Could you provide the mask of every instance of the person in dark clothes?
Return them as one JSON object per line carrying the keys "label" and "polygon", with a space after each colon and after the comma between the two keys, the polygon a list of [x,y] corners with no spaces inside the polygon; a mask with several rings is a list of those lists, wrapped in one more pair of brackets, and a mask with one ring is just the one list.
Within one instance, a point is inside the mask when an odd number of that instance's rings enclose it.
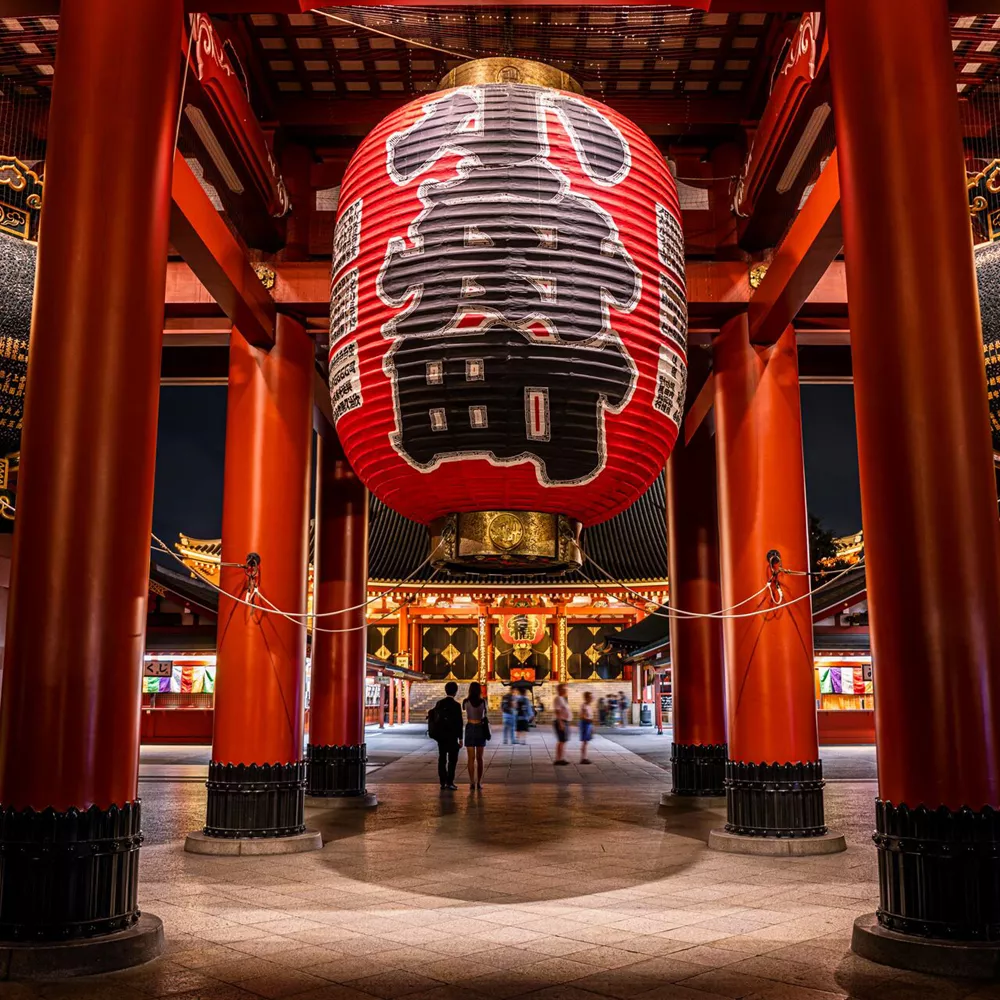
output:
{"label": "person in dark clothes", "polygon": [[435,739],[438,744],[438,771],[441,789],[455,791],[457,787],[454,782],[459,751],[462,747],[463,735],[463,715],[462,710],[455,698],[458,692],[458,685],[454,682],[448,682],[445,687],[446,697],[435,704]]}

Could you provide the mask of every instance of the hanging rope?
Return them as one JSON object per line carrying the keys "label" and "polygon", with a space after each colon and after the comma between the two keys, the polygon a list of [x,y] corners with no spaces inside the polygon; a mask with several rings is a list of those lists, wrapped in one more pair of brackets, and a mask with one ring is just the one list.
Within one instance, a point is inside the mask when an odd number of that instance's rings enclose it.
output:
{"label": "hanging rope", "polygon": [[[849,573],[864,566],[864,560],[839,572],[835,576],[800,596],[786,601],[779,585],[777,595],[781,600],[777,600],[773,588],[778,574],[795,575],[811,575],[800,571],[788,571],[781,569],[779,555],[777,569],[772,568],[772,572],[767,582],[759,591],[729,608],[725,608],[717,612],[699,613],[667,606],[664,610],[648,612],[648,616],[679,619],[692,618],[714,618],[722,620],[749,618],[773,613],[778,606],[789,606],[811,597],[825,588],[830,586]],[[633,590],[613,576],[585,552],[585,558],[616,585],[632,596],[645,601],[645,595]],[[766,590],[770,592],[772,604],[767,607],[743,613],[732,613],[764,594]],[[581,574],[591,583],[610,596],[621,599],[615,594],[580,570]],[[645,611],[645,607],[626,601],[622,601],[629,607]]]}

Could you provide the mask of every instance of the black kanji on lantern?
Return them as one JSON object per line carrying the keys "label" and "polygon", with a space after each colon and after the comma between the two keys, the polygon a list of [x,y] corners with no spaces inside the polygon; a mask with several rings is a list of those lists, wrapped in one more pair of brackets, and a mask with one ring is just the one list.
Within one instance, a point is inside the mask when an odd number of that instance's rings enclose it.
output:
{"label": "black kanji on lantern", "polygon": [[641,293],[641,276],[621,242],[614,219],[592,200],[572,190],[570,177],[549,161],[546,116],[556,114],[570,138],[582,171],[597,185],[615,186],[631,166],[628,142],[603,115],[579,99],[541,87],[499,84],[457,89],[425,107],[425,117],[387,142],[387,165],[392,180],[401,185],[432,169],[444,157],[458,157],[443,179],[426,178],[417,192],[425,208],[409,226],[408,239],[390,238],[377,285],[381,298],[402,310],[383,326],[383,333],[397,341],[386,355],[385,367],[393,382],[397,420],[396,449],[422,469],[451,457],[484,456],[502,463],[535,460],[543,483],[588,481],[604,467],[604,409],[620,410],[630,399],[636,380],[635,366],[611,326],[609,308],[632,311]]}

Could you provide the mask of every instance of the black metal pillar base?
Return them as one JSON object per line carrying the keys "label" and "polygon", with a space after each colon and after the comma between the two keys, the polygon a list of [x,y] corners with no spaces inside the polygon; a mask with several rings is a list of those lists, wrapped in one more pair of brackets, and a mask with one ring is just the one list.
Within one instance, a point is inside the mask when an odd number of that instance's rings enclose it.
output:
{"label": "black metal pillar base", "polygon": [[727,833],[753,837],[791,838],[822,837],[828,833],[824,820],[822,762],[757,764],[728,760],[726,766],[727,823],[724,829]]}
{"label": "black metal pillar base", "polygon": [[299,761],[283,764],[224,764],[212,761],[209,766],[207,813],[204,833],[210,837],[234,839],[287,837],[304,833],[305,762]]}
{"label": "black metal pillar base", "polygon": [[976,812],[967,807],[953,811],[943,806],[933,811],[922,805],[914,809],[878,799],[876,803],[876,830],[873,837],[879,855],[880,904],[876,914],[880,927],[900,934],[951,941],[1000,943],[1000,811],[988,806]]}
{"label": "black metal pillar base", "polygon": [[859,917],[854,921],[851,949],[858,956],[887,966],[938,976],[990,979],[1000,978],[1000,941],[945,940],[898,933],[882,926],[873,912]]}
{"label": "black metal pillar base", "polygon": [[366,774],[367,752],[365,742],[357,745],[324,745],[307,747],[308,774],[307,795],[317,797],[362,797],[366,795]]}
{"label": "black metal pillar base", "polygon": [[108,973],[144,964],[160,956],[165,946],[162,922],[159,918],[144,912],[135,923],[127,929],[94,937],[78,938],[55,941],[38,940],[13,942],[9,941],[0,942],[0,980],[48,980]]}
{"label": "black metal pillar base", "polygon": [[139,849],[142,841],[140,801],[136,800],[103,810],[94,805],[83,811],[72,808],[66,811],[0,808],[0,941],[59,941],[94,937],[128,930],[140,919],[137,897]]}
{"label": "black metal pillar base", "polygon": [[674,795],[685,796],[709,796],[720,797],[725,795],[725,774],[728,755],[728,747],[726,743],[709,745],[671,743],[672,791]]}

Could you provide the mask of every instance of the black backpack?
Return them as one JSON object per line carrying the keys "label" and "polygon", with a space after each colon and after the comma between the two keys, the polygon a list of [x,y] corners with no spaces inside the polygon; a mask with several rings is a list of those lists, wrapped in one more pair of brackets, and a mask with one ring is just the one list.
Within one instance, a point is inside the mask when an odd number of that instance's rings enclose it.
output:
{"label": "black backpack", "polygon": [[437,706],[433,706],[427,713],[427,736],[433,740],[438,740],[440,737],[440,720]]}

